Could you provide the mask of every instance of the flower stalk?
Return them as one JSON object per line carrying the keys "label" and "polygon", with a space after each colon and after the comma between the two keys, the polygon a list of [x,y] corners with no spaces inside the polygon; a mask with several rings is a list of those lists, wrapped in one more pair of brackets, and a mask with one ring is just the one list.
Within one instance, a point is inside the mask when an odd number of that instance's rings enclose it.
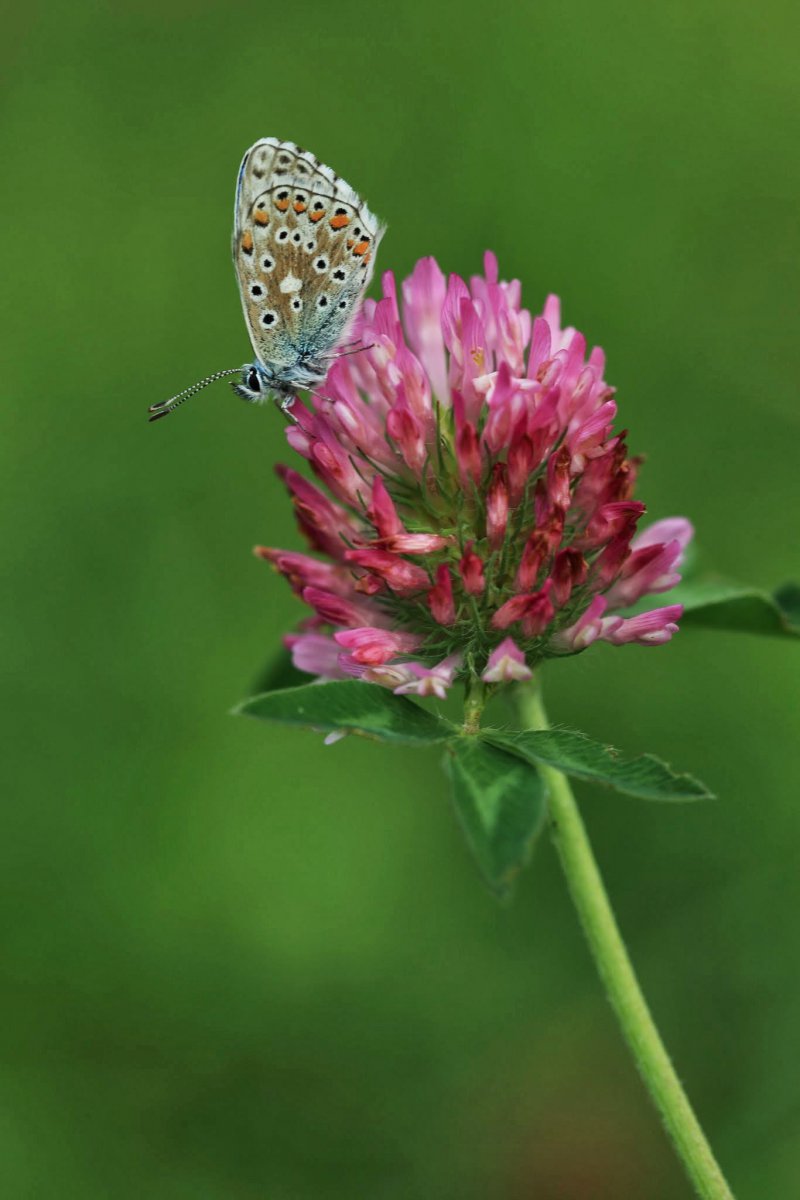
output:
{"label": "flower stalk", "polygon": [[[539,766],[547,788],[551,832],[577,912],[597,968],[634,1061],[698,1196],[705,1200],[733,1200],[733,1196],[676,1073],[644,997],[618,927],[568,778],[554,767]],[[537,730],[550,728],[538,685],[524,683],[519,689],[519,707],[525,728]]]}
{"label": "flower stalk", "polygon": [[470,735],[478,734],[480,726],[480,720],[486,700],[486,688],[479,680],[472,680],[465,689],[464,708],[464,718],[463,733]]}

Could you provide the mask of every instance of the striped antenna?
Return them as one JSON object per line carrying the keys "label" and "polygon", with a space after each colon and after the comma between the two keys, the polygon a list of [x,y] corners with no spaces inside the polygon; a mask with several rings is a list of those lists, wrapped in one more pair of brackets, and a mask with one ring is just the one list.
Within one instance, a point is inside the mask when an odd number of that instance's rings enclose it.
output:
{"label": "striped antenna", "polygon": [[[372,349],[375,343],[367,345],[360,344],[358,340],[351,342],[342,344],[337,352],[328,357],[336,359],[360,353]],[[353,349],[348,347],[356,347]]]}
{"label": "striped antenna", "polygon": [[153,422],[175,411],[186,399],[195,394],[209,385],[226,376],[241,373],[242,367],[237,367],[216,372],[167,400],[157,402],[150,406],[148,421]]}

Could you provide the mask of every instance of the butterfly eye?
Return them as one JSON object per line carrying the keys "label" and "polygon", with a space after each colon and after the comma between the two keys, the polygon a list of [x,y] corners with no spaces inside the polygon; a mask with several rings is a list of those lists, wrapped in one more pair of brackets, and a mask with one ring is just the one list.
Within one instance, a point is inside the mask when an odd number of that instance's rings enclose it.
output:
{"label": "butterfly eye", "polygon": [[247,376],[247,385],[252,392],[261,393],[261,381],[259,373],[255,368],[251,367]]}

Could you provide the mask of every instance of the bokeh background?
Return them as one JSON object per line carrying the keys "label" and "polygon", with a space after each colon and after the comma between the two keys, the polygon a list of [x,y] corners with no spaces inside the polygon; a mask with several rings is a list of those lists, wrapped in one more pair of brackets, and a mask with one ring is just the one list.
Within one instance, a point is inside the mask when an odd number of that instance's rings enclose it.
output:
{"label": "bokeh background", "polygon": [[[770,587],[798,574],[798,223],[800,112],[794,4],[681,0],[669,5],[444,2],[389,5],[151,0],[64,5],[28,0],[4,16],[2,409],[3,734],[0,1152],[7,1197],[149,1200],[677,1200],[690,1194],[625,1052],[578,931],[551,846],[544,840],[508,908],[484,891],[453,822],[435,755],[277,730],[227,715],[300,610],[283,583],[249,555],[254,542],[300,547],[272,466],[287,455],[280,418],[236,402],[221,384],[155,427],[145,424],[146,405],[250,354],[228,255],[233,188],[241,152],[266,133],[299,140],[346,176],[389,223],[380,264],[404,274],[422,253],[467,274],[491,245],[535,309],[550,289],[562,294],[567,319],[605,347],[633,448],[649,455],[640,490],[652,516],[691,514],[708,561],[729,577]],[[741,1200],[800,1195],[799,645],[685,630],[666,650],[598,649],[549,671],[552,717],[634,752],[650,749],[708,782],[721,800],[699,807],[655,807],[581,788],[582,805],[631,952],[682,1076]]]}

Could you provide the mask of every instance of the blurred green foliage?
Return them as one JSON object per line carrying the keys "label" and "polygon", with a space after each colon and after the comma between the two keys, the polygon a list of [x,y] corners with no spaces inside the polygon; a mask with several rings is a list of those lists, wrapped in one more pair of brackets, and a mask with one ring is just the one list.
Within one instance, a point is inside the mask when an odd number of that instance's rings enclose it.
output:
{"label": "blurred green foliage", "polygon": [[[668,1200],[689,1195],[608,1013],[547,843],[506,908],[482,889],[447,805],[436,752],[322,741],[227,715],[299,610],[286,587],[249,553],[252,543],[300,546],[272,464],[288,457],[280,418],[236,402],[222,385],[151,428],[146,405],[249,353],[228,252],[233,190],[241,152],[266,133],[297,139],[346,176],[389,223],[380,263],[403,274],[422,253],[467,274],[491,245],[534,307],[556,289],[569,319],[605,348],[633,449],[649,454],[640,489],[652,515],[691,514],[707,556],[722,573],[766,588],[798,573],[798,185],[797,13],[793,4],[680,0],[668,6],[533,3],[273,4],[171,0],[63,5],[31,0],[4,15],[2,391],[4,760],[1,1146],[5,1196],[118,1200],[445,1200]],[[686,630],[667,649],[598,649],[547,671],[551,716],[634,754],[649,749],[704,779],[722,800],[692,807],[654,806],[581,787],[584,809],[619,917],[665,1037],[740,1200],[799,1194],[800,1088],[796,1077],[800,950],[798,650],[788,642]]]}

